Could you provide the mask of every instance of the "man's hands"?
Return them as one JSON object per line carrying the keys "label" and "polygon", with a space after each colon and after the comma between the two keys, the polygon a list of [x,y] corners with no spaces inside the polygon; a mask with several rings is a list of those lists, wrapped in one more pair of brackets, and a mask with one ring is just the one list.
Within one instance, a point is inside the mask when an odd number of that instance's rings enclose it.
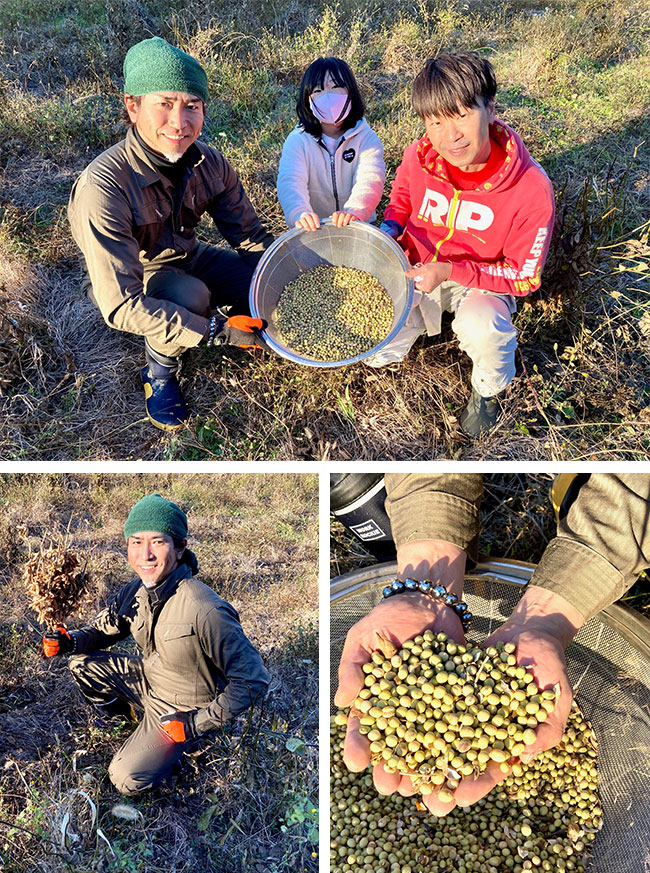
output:
{"label": "man's hands", "polygon": [[174,742],[181,743],[195,738],[200,735],[196,729],[194,717],[197,711],[197,709],[186,711],[179,711],[167,714],[160,717],[160,723],[162,728]]}
{"label": "man's hands", "polygon": [[451,263],[445,262],[433,262],[428,264],[417,266],[405,271],[406,276],[415,280],[415,286],[417,290],[425,294],[429,294],[442,282],[448,280],[451,272]]}
{"label": "man's hands", "polygon": [[[363,664],[370,660],[371,653],[383,645],[382,638],[400,648],[402,643],[429,628],[462,643],[464,639],[461,621],[453,610],[441,602],[420,593],[400,593],[382,602],[350,629],[346,638],[339,667],[339,684],[334,703],[341,707],[351,706],[364,684]],[[452,543],[422,539],[398,548],[398,574],[401,578],[434,579],[462,599],[466,553]],[[369,740],[359,733],[359,717],[352,712],[349,718],[344,750],[344,760],[349,769],[355,771],[363,770],[370,761]],[[397,791],[404,795],[414,794],[411,778],[395,773],[388,773],[380,762],[373,769],[373,780],[376,788],[382,795]],[[423,800],[432,811],[441,803],[433,793]]]}
{"label": "man's hands", "polygon": [[[517,662],[531,672],[540,691],[559,685],[560,693],[553,711],[537,730],[537,739],[521,756],[522,763],[528,763],[535,755],[556,745],[561,739],[570,710],[573,696],[563,652],[584,622],[582,615],[562,597],[535,586],[529,586],[509,619],[484,642],[486,647],[499,641],[515,643]],[[384,638],[399,648],[403,642],[428,628],[464,643],[461,623],[452,609],[419,593],[401,593],[382,602],[348,632],[339,667],[339,685],[335,698],[336,706],[350,707],[364,683],[363,664],[368,661],[373,650],[382,648]],[[399,562],[400,577],[434,578],[461,597],[466,554],[450,544],[435,543],[439,556],[437,561],[430,552],[433,541],[422,541],[406,546],[410,565],[407,573],[403,572],[405,561]],[[508,775],[496,762],[490,761],[486,769],[477,779],[467,778],[461,780],[451,801],[440,801],[437,791],[422,797],[422,801],[435,816],[447,815],[455,806],[469,806],[483,797]],[[369,741],[359,731],[359,717],[352,710],[349,718],[343,759],[351,771],[362,771],[370,761]],[[415,793],[410,777],[386,772],[380,762],[373,768],[373,780],[378,793],[387,794],[397,791],[405,796]],[[441,546],[447,546],[447,558],[442,558]]]}
{"label": "man's hands", "polygon": [[74,649],[74,640],[63,626],[58,626],[55,631],[51,631],[43,636],[42,642],[44,657],[48,658],[71,653]]}
{"label": "man's hands", "polygon": [[[243,349],[256,348],[268,349],[266,342],[261,338],[260,333],[267,325],[265,320],[244,315],[236,315],[228,318],[215,320],[215,329],[211,344],[218,345],[233,345]],[[210,339],[209,332],[205,339]]]}
{"label": "man's hands", "polygon": [[[441,603],[419,593],[403,593],[383,601],[363,619],[352,627],[347,635],[339,668],[339,684],[335,699],[336,705],[343,707],[351,706],[364,683],[363,664],[369,661],[372,652],[382,647],[382,638],[393,643],[398,652],[403,642],[416,636],[428,628],[432,629],[435,633],[442,632],[459,642],[465,642],[460,620],[453,610]],[[369,740],[359,732],[359,719],[353,710],[349,717],[344,750],[344,761],[351,771],[362,771],[370,762]],[[402,794],[409,795],[414,793],[411,779],[398,773],[388,773],[381,762],[373,767],[373,779],[376,789],[382,794],[388,794],[398,791]]]}
{"label": "man's hands", "polygon": [[[319,216],[315,213],[304,212],[295,223],[295,227],[299,227],[307,231],[313,231],[318,229],[321,224]],[[357,216],[352,213],[343,211],[337,211],[330,216],[333,224],[338,227],[348,226],[353,221],[359,220]]]}
{"label": "man's hands", "polygon": [[[570,710],[573,694],[568,677],[563,647],[558,639],[549,632],[530,629],[525,626],[508,621],[481,645],[485,646],[492,645],[498,641],[511,642],[516,645],[516,656],[518,664],[527,667],[533,675],[540,690],[552,688],[559,682],[560,694],[554,709],[545,722],[541,723],[536,731],[537,737],[535,744],[527,747],[520,757],[521,763],[526,764],[537,754],[555,746],[561,739]],[[477,779],[463,778],[454,794],[454,800],[450,808],[471,805],[486,795],[512,771],[503,772],[497,762],[489,761],[485,770]]]}

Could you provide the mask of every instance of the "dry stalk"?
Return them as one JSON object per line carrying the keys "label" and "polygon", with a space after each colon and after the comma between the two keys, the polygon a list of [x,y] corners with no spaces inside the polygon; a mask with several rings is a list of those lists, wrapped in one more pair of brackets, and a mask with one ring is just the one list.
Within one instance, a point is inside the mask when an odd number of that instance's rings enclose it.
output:
{"label": "dry stalk", "polygon": [[28,592],[31,596],[31,607],[37,612],[39,621],[45,623],[49,629],[54,629],[72,615],[81,616],[89,598],[89,577],[86,571],[86,561],[81,568],[81,559],[77,553],[60,545],[41,550],[31,555],[24,569],[24,578]]}

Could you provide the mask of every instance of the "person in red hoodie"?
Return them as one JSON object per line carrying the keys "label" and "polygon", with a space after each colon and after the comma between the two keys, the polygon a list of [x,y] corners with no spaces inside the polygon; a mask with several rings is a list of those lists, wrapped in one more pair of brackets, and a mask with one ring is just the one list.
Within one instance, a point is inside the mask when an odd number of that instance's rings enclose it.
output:
{"label": "person in red hoodie", "polygon": [[414,110],[425,123],[426,135],[406,148],[393,185],[381,228],[400,242],[413,266],[406,274],[415,280],[416,302],[408,321],[394,342],[367,361],[374,367],[402,359],[420,333],[439,334],[442,311],[453,312],[452,326],[461,347],[473,361],[471,398],[459,421],[469,435],[478,436],[496,424],[500,407],[496,398],[514,378],[517,333],[510,320],[516,309],[516,298],[525,296],[540,288],[542,270],[548,252],[554,221],[554,201],[551,183],[541,166],[532,158],[517,133],[493,115],[497,83],[492,65],[473,52],[458,52],[429,59],[414,81],[412,98]]}

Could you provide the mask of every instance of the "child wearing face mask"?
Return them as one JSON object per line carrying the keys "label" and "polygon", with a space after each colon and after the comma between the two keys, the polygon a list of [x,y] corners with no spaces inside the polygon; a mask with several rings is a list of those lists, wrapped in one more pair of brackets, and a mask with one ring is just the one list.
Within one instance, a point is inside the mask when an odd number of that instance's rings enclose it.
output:
{"label": "child wearing face mask", "polygon": [[382,143],[364,118],[364,104],[352,72],[344,60],[329,57],[316,59],[307,69],[301,83],[297,105],[299,124],[286,139],[280,160],[277,184],[278,198],[288,225],[316,231],[322,218],[330,217],[336,226],[347,226],[352,220],[374,221],[376,208],[382,195],[385,178],[385,168]]}

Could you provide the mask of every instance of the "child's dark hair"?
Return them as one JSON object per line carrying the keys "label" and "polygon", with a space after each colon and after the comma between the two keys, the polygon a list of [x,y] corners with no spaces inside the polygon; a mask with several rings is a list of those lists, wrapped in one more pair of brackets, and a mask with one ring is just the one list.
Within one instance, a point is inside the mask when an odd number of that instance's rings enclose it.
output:
{"label": "child's dark hair", "polygon": [[450,117],[456,115],[460,110],[482,105],[486,108],[495,97],[497,86],[495,74],[490,62],[473,52],[460,52],[441,55],[436,58],[430,58],[415,79],[412,92],[412,102],[414,111],[422,119],[434,116],[443,116]]}
{"label": "child's dark hair", "polygon": [[343,122],[342,130],[347,130],[355,126],[365,113],[365,106],[352,71],[343,60],[333,57],[317,58],[306,70],[302,79],[296,108],[300,124],[306,132],[318,137],[322,132],[321,124],[312,111],[309,100],[312,93],[315,89],[323,87],[326,76],[329,73],[335,85],[346,88],[350,99],[350,110]]}

